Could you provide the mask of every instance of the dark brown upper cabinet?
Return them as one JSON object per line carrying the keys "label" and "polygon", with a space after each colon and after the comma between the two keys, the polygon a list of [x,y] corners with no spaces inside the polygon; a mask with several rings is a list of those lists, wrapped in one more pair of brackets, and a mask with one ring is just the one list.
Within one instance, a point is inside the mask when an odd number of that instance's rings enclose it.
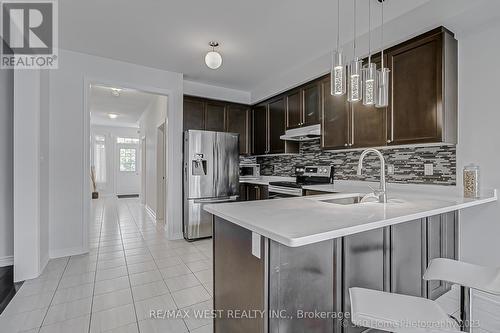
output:
{"label": "dark brown upper cabinet", "polygon": [[239,133],[239,146],[240,154],[245,155],[251,154],[251,146],[252,142],[251,133],[251,124],[252,120],[251,115],[251,107],[247,105],[225,102],[198,97],[184,96],[184,108],[183,115],[184,131],[189,129]]}
{"label": "dark brown upper cabinet", "polygon": [[285,120],[286,116],[285,111],[285,98],[282,96],[273,101],[269,103],[268,107],[269,119],[269,142],[268,153],[272,154],[285,153],[285,141],[281,140],[279,137],[285,133]]}
{"label": "dark brown upper cabinet", "polygon": [[303,120],[302,113],[303,108],[302,107],[301,90],[296,90],[286,95],[286,119],[287,129],[291,128],[295,128],[300,126]]}
{"label": "dark brown upper cabinet", "polygon": [[251,154],[251,111],[250,107],[244,105],[228,104],[226,111],[226,132],[238,133],[240,134],[239,139],[239,146],[240,154],[245,155]]}
{"label": "dark brown upper cabinet", "polygon": [[457,41],[451,32],[441,27],[390,49],[387,54],[388,66],[391,71],[392,88],[390,92],[390,103],[388,111],[388,133],[387,142],[391,145],[440,142],[457,144],[457,84],[458,62]]}
{"label": "dark brown upper cabinet", "polygon": [[305,86],[302,90],[303,106],[303,118],[302,125],[307,126],[321,123],[320,122],[320,86],[318,81],[317,81]]}
{"label": "dark brown upper cabinet", "polygon": [[[387,129],[386,108],[376,108],[374,105],[370,106],[366,106],[361,102],[350,103],[349,132],[349,139],[348,146],[352,148],[377,147],[384,146],[386,145]],[[381,65],[379,56],[372,58],[372,62],[376,64],[379,69]],[[368,64],[368,59],[363,59],[364,65]]]}
{"label": "dark brown upper cabinet", "polygon": [[320,81],[321,93],[321,132],[321,146],[325,149],[343,149],[348,147],[349,141],[349,124],[350,106],[347,100],[347,96],[331,96],[331,83],[330,76],[328,76]]}
{"label": "dark brown upper cabinet", "polygon": [[252,123],[253,131],[253,146],[252,153],[256,155],[262,155],[268,153],[268,121],[267,123],[268,118],[267,105],[263,104],[264,105],[258,105],[253,108],[253,125]]}
{"label": "dark brown upper cabinet", "polygon": [[253,121],[252,125],[253,129],[253,154],[256,155],[273,154],[294,153],[298,152],[299,146],[297,142],[285,141],[280,139],[280,136],[285,133],[286,121],[286,98],[284,94],[267,102],[261,103],[253,108]]}
{"label": "dark brown upper cabinet", "polygon": [[225,122],[226,104],[221,102],[214,102],[210,101],[206,103],[205,124],[205,130],[212,131],[219,131],[221,132],[226,130]]}
{"label": "dark brown upper cabinet", "polygon": [[199,130],[203,130],[205,127],[205,104],[202,100],[196,99],[185,98],[184,97],[183,116],[183,127],[184,131],[190,129]]}

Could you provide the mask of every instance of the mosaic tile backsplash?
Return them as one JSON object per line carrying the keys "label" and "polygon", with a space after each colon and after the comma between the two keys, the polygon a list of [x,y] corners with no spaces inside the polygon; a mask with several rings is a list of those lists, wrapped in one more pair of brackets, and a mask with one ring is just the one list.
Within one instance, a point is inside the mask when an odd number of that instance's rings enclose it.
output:
{"label": "mosaic tile backsplash", "polygon": [[[250,157],[241,157],[240,162],[245,163],[260,163],[262,176],[294,176],[294,165],[333,165],[335,169],[335,179],[342,180],[355,180],[378,181],[380,171],[378,158],[371,154],[364,159],[363,176],[357,176],[357,166],[362,150],[352,151],[323,151],[320,147],[319,139],[300,143],[299,154]],[[380,150],[385,157],[386,165],[394,165],[394,174],[387,174],[387,181],[394,183],[404,183],[450,185],[456,185],[456,146],[428,146],[424,147],[397,147]],[[424,176],[424,165],[428,163],[433,164],[434,172],[432,176]]]}

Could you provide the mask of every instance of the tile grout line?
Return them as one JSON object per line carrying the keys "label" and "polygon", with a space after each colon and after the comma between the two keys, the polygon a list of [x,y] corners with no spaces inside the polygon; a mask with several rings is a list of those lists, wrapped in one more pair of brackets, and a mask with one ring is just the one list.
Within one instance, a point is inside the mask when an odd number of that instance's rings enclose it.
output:
{"label": "tile grout line", "polygon": [[[94,276],[93,287],[91,305],[90,311],[90,315],[88,327],[88,333],[90,333],[91,329],[92,317],[93,304],[95,295],[95,288],[96,280],[98,265],[99,257],[99,253],[101,245],[101,241],[102,231],[104,216],[105,206],[103,202],[102,204],[102,208],[99,220],[100,225],[99,232],[99,239],[97,248],[96,259],[96,266]],[[94,222],[95,224],[95,220],[94,218]]]}
{"label": "tile grout line", "polygon": [[57,284],[56,289],[55,289],[47,308],[47,310],[45,313],[45,314],[37,331],[39,332],[43,326],[51,306],[56,293],[58,289],[65,272],[69,263],[71,256],[70,256],[66,262],[62,273]]}
{"label": "tile grout line", "polygon": [[[150,250],[149,245],[144,238],[142,230],[139,227],[135,218],[132,213],[132,212],[128,203],[125,203],[132,219],[133,221],[140,233],[143,241],[146,245],[146,247],[150,255],[153,259],[154,265],[155,263],[156,268],[160,274],[162,279],[161,281],[162,281],[169,292],[170,296],[171,296],[173,301],[177,308],[178,310],[179,308],[174,299],[172,293],[165,280],[157,264],[155,259]],[[183,323],[185,326],[188,333],[190,331],[189,330],[186,324],[183,319]],[[134,304],[135,306],[135,301]]]}
{"label": "tile grout line", "polygon": [[[121,229],[121,225],[117,207],[115,206],[116,217],[116,221],[118,224],[118,230],[119,228],[121,242],[124,256],[125,260],[125,264],[127,271],[127,275],[129,283],[130,290],[134,312],[138,332],[140,332],[139,322],[137,314],[137,310],[136,308],[135,301],[133,293],[132,288],[130,277],[130,273],[128,267],[128,262],[123,241],[123,235]],[[126,206],[128,211],[132,218],[133,220],[133,217],[127,204],[125,203]],[[135,220],[134,223],[135,225]]]}

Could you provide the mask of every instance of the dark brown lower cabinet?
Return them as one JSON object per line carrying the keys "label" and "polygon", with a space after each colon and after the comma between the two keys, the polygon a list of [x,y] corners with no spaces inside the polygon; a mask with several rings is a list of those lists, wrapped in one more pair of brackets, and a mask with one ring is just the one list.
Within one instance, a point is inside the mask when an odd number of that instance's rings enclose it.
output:
{"label": "dark brown lower cabinet", "polygon": [[216,310],[240,309],[269,310],[265,313],[278,316],[239,321],[218,317],[215,322],[215,333],[237,332],[244,333],[284,332],[339,333],[351,333],[366,332],[366,328],[354,327],[348,317],[342,321],[334,318],[319,319],[299,318],[295,316],[301,311],[321,311],[335,313],[350,313],[349,287],[360,287],[434,299],[451,289],[450,285],[443,282],[426,282],[421,278],[430,260],[437,257],[456,258],[457,238],[456,230],[457,214],[453,212],[412,221],[308,245],[292,248],[262,237],[260,259],[252,254],[252,232],[216,217],[214,232],[214,302]]}
{"label": "dark brown lower cabinet", "polygon": [[250,201],[259,200],[264,200],[269,198],[268,189],[268,187],[264,185],[252,184],[245,184],[246,188],[246,200]]}

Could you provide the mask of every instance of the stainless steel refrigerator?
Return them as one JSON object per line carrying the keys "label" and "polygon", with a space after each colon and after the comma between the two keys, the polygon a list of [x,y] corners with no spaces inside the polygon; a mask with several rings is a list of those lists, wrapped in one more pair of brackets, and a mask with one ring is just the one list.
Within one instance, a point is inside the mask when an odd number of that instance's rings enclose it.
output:
{"label": "stainless steel refrigerator", "polygon": [[196,130],[189,130],[184,132],[184,188],[183,227],[184,239],[193,240],[212,236],[212,215],[202,208],[207,204],[237,201],[239,193],[239,134]]}

